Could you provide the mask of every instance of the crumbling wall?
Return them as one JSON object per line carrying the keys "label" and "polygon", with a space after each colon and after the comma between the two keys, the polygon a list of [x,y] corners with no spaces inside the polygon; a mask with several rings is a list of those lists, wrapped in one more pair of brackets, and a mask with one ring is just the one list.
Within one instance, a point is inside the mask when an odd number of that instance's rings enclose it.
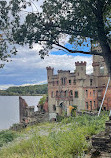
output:
{"label": "crumbling wall", "polygon": [[35,111],[34,117],[32,117],[31,121],[19,123],[17,124],[13,124],[10,128],[11,130],[18,131],[23,129],[29,126],[36,125],[36,124],[49,121],[49,113],[41,113],[37,111],[36,113]]}
{"label": "crumbling wall", "polygon": [[24,118],[26,115],[26,107],[28,107],[28,106],[25,100],[21,97],[19,97],[19,112],[20,122],[23,122]]}
{"label": "crumbling wall", "polygon": [[[28,106],[28,105],[25,100],[21,97],[19,97],[19,111],[20,119],[20,123],[16,124],[15,124],[11,127],[10,128],[10,129],[15,130],[20,130],[27,127],[28,126],[36,124],[47,121],[49,121],[49,116],[48,112],[44,112],[44,113],[40,111],[38,111],[34,112],[34,106]],[[46,102],[45,108],[48,109],[48,102]]]}

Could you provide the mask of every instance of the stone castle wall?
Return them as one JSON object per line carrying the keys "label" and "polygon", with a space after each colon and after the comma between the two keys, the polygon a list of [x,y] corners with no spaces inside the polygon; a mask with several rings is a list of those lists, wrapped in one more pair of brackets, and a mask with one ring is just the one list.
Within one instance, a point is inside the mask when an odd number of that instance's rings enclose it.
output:
{"label": "stone castle wall", "polygon": [[[70,105],[74,105],[78,107],[76,108],[79,110],[87,110],[91,111],[92,110],[97,110],[95,109],[99,108],[100,104],[102,101],[104,91],[107,84],[108,79],[108,75],[105,63],[102,57],[97,56],[93,56],[93,65],[92,63],[93,68],[93,72],[91,75],[87,75],[86,72],[86,67],[87,63],[85,62],[76,62],[75,64],[76,68],[74,72],[72,73],[70,73],[69,69],[68,71],[58,70],[58,74],[55,75],[54,72],[54,68],[51,68],[50,66],[46,68],[47,70],[48,90],[48,101],[49,113],[56,113],[61,114],[61,113],[65,108],[65,112],[69,115],[68,113],[68,109]],[[103,106],[104,109],[109,110],[111,107],[111,103],[105,102]],[[110,81],[109,89],[106,95],[108,96],[111,91],[111,83]],[[63,107],[61,107],[61,102],[63,105]]]}

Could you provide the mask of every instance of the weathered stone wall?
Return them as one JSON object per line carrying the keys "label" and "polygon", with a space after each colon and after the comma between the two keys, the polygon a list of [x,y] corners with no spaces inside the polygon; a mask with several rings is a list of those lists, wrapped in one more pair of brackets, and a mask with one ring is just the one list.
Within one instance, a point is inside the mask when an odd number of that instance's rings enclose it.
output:
{"label": "weathered stone wall", "polygon": [[41,113],[37,111],[37,113],[36,111],[34,117],[32,117],[32,119],[30,121],[26,122],[24,122],[12,125],[10,128],[11,130],[15,130],[16,131],[21,130],[27,127],[28,126],[36,125],[36,124],[49,121],[49,113]]}
{"label": "weathered stone wall", "polygon": [[20,122],[22,122],[26,114],[26,109],[25,111],[26,107],[28,107],[28,106],[25,100],[21,97],[19,97],[19,112]]}
{"label": "weathered stone wall", "polygon": [[23,122],[27,123],[30,122],[34,120],[34,118],[32,118],[34,111],[34,106],[28,106],[28,105],[25,100],[21,97],[19,97],[19,111],[20,119],[20,123],[25,123]]}

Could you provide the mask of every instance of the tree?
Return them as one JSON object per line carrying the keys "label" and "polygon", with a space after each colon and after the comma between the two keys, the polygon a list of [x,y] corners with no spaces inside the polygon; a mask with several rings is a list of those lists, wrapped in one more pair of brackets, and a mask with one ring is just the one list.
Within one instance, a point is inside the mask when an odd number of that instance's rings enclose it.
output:
{"label": "tree", "polygon": [[42,111],[43,109],[43,107],[47,99],[47,95],[43,95],[43,96],[40,100],[38,104],[38,105]]}
{"label": "tree", "polygon": [[1,64],[0,62],[0,67],[3,67],[4,65],[2,61],[4,61],[8,62],[10,57],[11,57],[12,53],[13,54],[15,55],[17,51],[16,50],[15,46],[14,45],[13,38],[11,36],[11,28],[12,28],[11,24],[11,20],[10,15],[12,18],[10,11],[10,7],[6,1],[0,1],[0,58]]}
{"label": "tree", "polygon": [[[42,50],[38,53],[43,57],[48,54],[49,50],[56,46],[59,50],[61,49],[67,52],[72,53],[82,53],[94,55],[98,55],[103,56],[110,74],[111,76],[111,49],[110,45],[111,41],[111,0],[45,0],[42,6],[42,12],[39,12],[36,7],[37,0],[33,1],[29,0],[14,0],[9,2],[9,7],[14,18],[13,22],[13,26],[11,28],[11,33],[10,39],[13,39],[14,42],[20,45],[29,44],[29,47],[32,48],[34,43],[38,43],[42,45]],[[74,49],[70,49],[60,43],[60,39],[63,38],[63,35],[68,35],[70,43],[76,43],[80,45],[86,40],[90,39],[91,43],[96,42],[100,45],[102,52],[92,51],[86,52]],[[32,6],[32,11],[27,13],[24,21],[21,18],[20,14],[21,10],[27,12],[27,7]],[[35,9],[33,9],[34,5]]]}

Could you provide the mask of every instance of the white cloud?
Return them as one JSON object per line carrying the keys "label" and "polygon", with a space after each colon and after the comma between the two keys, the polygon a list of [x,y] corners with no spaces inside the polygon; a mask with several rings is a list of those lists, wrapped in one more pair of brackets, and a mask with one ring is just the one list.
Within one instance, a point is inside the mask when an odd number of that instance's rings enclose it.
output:
{"label": "white cloud", "polygon": [[0,85],[0,90],[4,90],[10,87],[14,86],[16,86],[12,84],[9,84],[5,85]]}
{"label": "white cloud", "polygon": [[88,74],[92,72],[92,57],[90,56],[83,56],[77,55],[79,56],[74,56],[66,54],[62,55],[55,55],[51,54],[48,56],[46,56],[44,60],[40,58],[40,57],[38,54],[38,49],[40,49],[38,46],[37,47],[31,50],[30,50],[26,47],[19,47],[19,50],[17,55],[12,58],[12,62],[7,63],[3,69],[0,69],[0,89],[5,89],[10,86],[22,85],[37,84],[46,83],[47,77],[46,67],[49,66],[53,67],[55,70],[55,74],[56,72],[56,71],[61,69],[65,70],[69,70],[72,72],[74,71],[75,67],[75,62],[78,61],[86,61],[87,63],[87,72]]}
{"label": "white cloud", "polygon": [[81,56],[77,55],[79,56],[75,56],[64,54],[66,55],[51,55],[48,57],[47,57],[43,60],[39,60],[39,62],[34,65],[39,66],[39,68],[44,68],[48,66],[54,67],[56,70],[61,69],[71,70],[71,71],[75,69],[75,62],[78,61],[86,61],[87,63],[87,73],[91,73],[92,71],[92,65],[91,67],[92,61],[92,57],[85,57]]}
{"label": "white cloud", "polygon": [[[44,69],[48,66],[54,67],[56,70],[59,69],[64,69],[71,70],[71,71],[75,69],[75,62],[78,61],[86,61],[87,63],[87,73],[90,73],[92,70],[92,65],[91,67],[92,61],[92,57],[78,56],[80,55],[76,56],[68,55],[67,54],[63,55],[50,55],[45,57],[45,59],[41,59],[39,55],[35,52],[31,52],[32,54],[28,53],[30,54],[24,54],[19,58],[14,58],[12,62],[8,64],[7,70],[8,69],[13,70],[15,66],[20,68],[22,72],[22,69],[26,69],[34,71],[32,70],[35,69]],[[15,64],[16,62],[16,66]]]}

